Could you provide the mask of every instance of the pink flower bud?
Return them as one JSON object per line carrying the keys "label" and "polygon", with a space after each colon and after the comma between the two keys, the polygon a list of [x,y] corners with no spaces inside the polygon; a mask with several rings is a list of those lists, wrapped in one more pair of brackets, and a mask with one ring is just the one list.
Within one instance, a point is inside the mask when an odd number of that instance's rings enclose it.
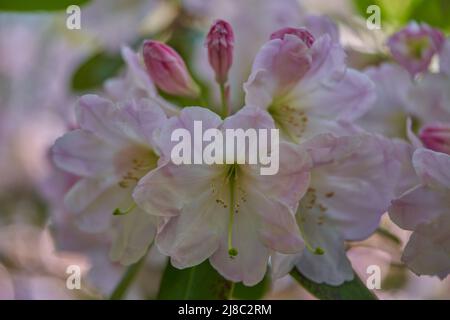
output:
{"label": "pink flower bud", "polygon": [[435,151],[450,154],[450,123],[437,123],[425,126],[420,132],[419,136],[425,147]]}
{"label": "pink flower bud", "polygon": [[167,93],[174,95],[197,97],[199,93],[198,87],[190,75],[184,62],[180,55],[174,50],[166,44],[157,41],[149,40],[145,40],[143,46],[143,54],[145,65],[150,76],[158,88]]}
{"label": "pink flower bud", "polygon": [[312,62],[312,53],[310,49],[314,42],[314,37],[310,32],[303,28],[284,28],[272,33],[270,42],[277,48],[275,56],[271,60],[271,67],[272,71],[277,78],[279,93],[289,91],[310,69]]}
{"label": "pink flower bud", "polygon": [[206,44],[208,51],[208,59],[211,66],[215,72],[216,80],[218,83],[223,84],[227,81],[228,73],[233,61],[234,34],[230,24],[223,20],[217,20],[211,27],[206,40]]}
{"label": "pink flower bud", "polygon": [[313,44],[315,40],[314,37],[307,29],[303,28],[293,28],[287,27],[289,28],[284,28],[277,31],[271,34],[270,39],[284,39],[285,35],[288,34],[294,35],[296,36],[304,42],[309,49]]}
{"label": "pink flower bud", "polygon": [[387,43],[392,55],[397,62],[410,72],[412,76],[427,70],[434,55],[440,51],[443,45],[445,39],[443,34],[439,30],[431,28],[431,27],[425,24],[418,24],[414,22],[393,35],[389,38]]}

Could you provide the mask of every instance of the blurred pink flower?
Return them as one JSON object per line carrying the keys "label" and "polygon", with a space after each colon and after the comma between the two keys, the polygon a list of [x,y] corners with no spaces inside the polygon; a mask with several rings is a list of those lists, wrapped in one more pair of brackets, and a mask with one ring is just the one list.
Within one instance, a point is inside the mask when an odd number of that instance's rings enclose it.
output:
{"label": "blurred pink flower", "polygon": [[375,84],[376,98],[374,105],[369,109],[367,113],[357,120],[357,123],[370,132],[382,134],[388,137],[395,138],[406,138],[406,120],[409,115],[413,114],[410,98],[410,89],[413,89],[413,83],[407,71],[397,64],[385,63],[379,66],[367,68],[364,72]]}
{"label": "blurred pink flower", "polygon": [[391,219],[403,229],[414,231],[404,251],[402,259],[412,271],[419,275],[435,275],[443,279],[450,273],[450,244],[449,240],[450,220],[450,215],[448,211],[448,200],[450,196],[450,155],[420,148],[413,154],[413,164],[421,183],[398,198],[393,200],[389,212]]}
{"label": "blurred pink flower", "polygon": [[425,23],[419,24],[412,22],[410,24],[389,38],[387,44],[395,60],[407,70],[413,76],[427,70],[434,55],[436,55],[441,49],[445,39],[442,32],[429,26]]}

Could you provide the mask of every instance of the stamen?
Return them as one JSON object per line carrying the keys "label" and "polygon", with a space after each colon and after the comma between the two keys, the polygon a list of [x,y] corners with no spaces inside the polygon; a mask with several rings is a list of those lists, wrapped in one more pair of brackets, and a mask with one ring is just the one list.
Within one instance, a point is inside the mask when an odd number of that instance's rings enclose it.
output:
{"label": "stamen", "polygon": [[136,207],[136,203],[133,202],[133,203],[130,207],[123,211],[121,209],[117,208],[113,211],[113,215],[125,215],[129,213],[135,209]]}
{"label": "stamen", "polygon": [[274,119],[277,125],[282,131],[285,135],[295,143],[298,143],[300,138],[302,137],[308,125],[308,117],[302,109],[291,107],[288,103],[288,101],[284,102],[276,101],[267,109]]}
{"label": "stamen", "polygon": [[228,252],[231,259],[238,255],[237,249],[233,247],[232,240],[233,227],[234,219],[234,214],[238,212],[235,209],[235,181],[237,177],[237,169],[236,165],[232,165],[229,170],[227,176],[229,183],[230,200],[229,209],[229,214],[228,237]]}

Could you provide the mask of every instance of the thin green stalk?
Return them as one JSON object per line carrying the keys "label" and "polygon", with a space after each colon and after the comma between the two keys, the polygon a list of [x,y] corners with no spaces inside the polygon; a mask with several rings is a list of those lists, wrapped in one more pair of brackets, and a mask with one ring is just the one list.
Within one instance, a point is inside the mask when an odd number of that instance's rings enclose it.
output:
{"label": "thin green stalk", "polygon": [[222,83],[221,85],[220,83],[220,91],[222,110],[222,117],[225,118],[228,116],[228,104],[226,92],[226,85]]}
{"label": "thin green stalk", "polygon": [[108,300],[119,300],[123,298],[126,294],[129,288],[135,279],[146,259],[148,251],[138,262],[137,262],[129,266],[125,272],[121,279],[110,296]]}
{"label": "thin green stalk", "polygon": [[231,282],[230,289],[229,291],[227,300],[232,300],[233,298],[234,291],[235,287],[235,282]]}

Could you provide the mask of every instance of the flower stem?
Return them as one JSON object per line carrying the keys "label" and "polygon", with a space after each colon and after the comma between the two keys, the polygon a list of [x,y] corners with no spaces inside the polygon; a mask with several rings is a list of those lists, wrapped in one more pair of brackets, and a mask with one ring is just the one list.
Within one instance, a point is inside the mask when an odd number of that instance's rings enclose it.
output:
{"label": "flower stem", "polygon": [[233,298],[234,291],[235,287],[235,282],[231,282],[230,289],[229,291],[227,300],[232,300]]}
{"label": "flower stem", "polygon": [[227,90],[226,86],[223,82],[219,85],[220,87],[221,104],[222,108],[222,117],[225,118],[228,116],[228,102],[226,90]]}
{"label": "flower stem", "polygon": [[148,250],[146,254],[137,262],[129,266],[125,272],[121,279],[110,296],[108,300],[119,300],[123,298],[126,294],[129,288],[135,279],[145,261],[147,256]]}

